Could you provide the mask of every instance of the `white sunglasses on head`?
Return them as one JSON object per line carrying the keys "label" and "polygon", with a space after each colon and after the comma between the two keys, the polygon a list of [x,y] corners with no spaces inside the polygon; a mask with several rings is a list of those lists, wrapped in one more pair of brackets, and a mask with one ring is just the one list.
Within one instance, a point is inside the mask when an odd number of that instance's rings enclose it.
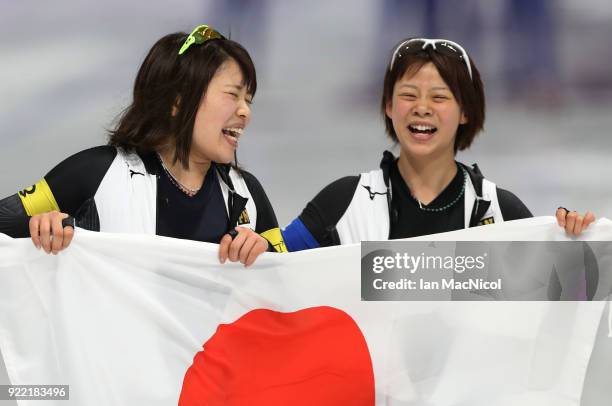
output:
{"label": "white sunglasses on head", "polygon": [[464,60],[471,80],[472,78],[472,72],[469,57],[463,47],[455,42],[444,39],[413,38],[402,42],[396,48],[393,53],[389,70],[392,71],[396,58],[402,57],[402,52],[411,53],[415,53],[424,50],[429,46],[431,46],[433,50],[448,55],[455,55]]}

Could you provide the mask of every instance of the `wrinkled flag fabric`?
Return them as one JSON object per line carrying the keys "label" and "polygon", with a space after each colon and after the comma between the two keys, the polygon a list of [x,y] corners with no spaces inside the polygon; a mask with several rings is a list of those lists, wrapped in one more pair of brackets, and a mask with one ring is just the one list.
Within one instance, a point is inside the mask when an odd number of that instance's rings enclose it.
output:
{"label": "wrinkled flag fabric", "polygon": [[[360,299],[360,245],[341,246],[287,254],[265,253],[249,270],[238,264],[219,264],[216,245],[154,236],[96,233],[78,229],[70,247],[55,257],[36,250],[28,239],[16,240],[0,234],[0,348],[12,384],[70,384],[70,401],[58,401],[57,405],[172,405],[263,404],[374,405],[579,405],[588,376],[597,378],[610,371],[596,370],[612,363],[590,361],[602,331],[608,334],[607,302],[369,302]],[[537,218],[418,238],[433,241],[473,240],[563,241],[568,239],[553,218]],[[612,241],[612,222],[601,218],[583,236],[583,240]],[[603,256],[599,271],[610,272],[612,258]],[[21,400],[19,405],[38,405],[37,401]]]}

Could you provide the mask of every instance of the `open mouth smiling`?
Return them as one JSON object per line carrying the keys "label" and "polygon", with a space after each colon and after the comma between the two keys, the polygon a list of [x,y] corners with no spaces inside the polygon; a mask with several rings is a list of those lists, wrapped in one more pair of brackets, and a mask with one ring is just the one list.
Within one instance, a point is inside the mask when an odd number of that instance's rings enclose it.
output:
{"label": "open mouth smiling", "polygon": [[222,129],[222,134],[223,132],[224,137],[229,144],[235,148],[236,148],[238,144],[238,140],[241,135],[243,131],[243,128],[237,127],[228,127]]}
{"label": "open mouth smiling", "polygon": [[408,126],[408,128],[410,132],[416,135],[432,135],[438,130],[435,126],[419,124],[412,124]]}

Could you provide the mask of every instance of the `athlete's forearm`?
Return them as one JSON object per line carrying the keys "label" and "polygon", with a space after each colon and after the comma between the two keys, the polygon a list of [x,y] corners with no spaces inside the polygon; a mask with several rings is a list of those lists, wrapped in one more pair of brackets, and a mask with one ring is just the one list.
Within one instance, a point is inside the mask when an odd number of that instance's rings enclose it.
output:
{"label": "athlete's forearm", "polygon": [[0,232],[8,235],[14,238],[20,238],[29,237],[29,220],[31,218],[27,215],[20,198],[16,194],[0,200]]}

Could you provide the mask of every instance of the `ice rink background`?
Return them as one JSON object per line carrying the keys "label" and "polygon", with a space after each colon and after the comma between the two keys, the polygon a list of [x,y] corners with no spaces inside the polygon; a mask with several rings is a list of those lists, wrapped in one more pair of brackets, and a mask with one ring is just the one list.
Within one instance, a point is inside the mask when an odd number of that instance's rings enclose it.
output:
{"label": "ice rink background", "polygon": [[282,226],[288,223],[323,186],[337,178],[377,167],[382,151],[389,146],[378,109],[384,67],[392,47],[402,37],[423,36],[450,38],[463,44],[476,62],[483,77],[488,104],[486,130],[470,150],[457,156],[467,165],[477,161],[485,176],[519,196],[535,215],[551,215],[559,205],[583,211],[589,209],[601,216],[612,217],[612,138],[610,134],[612,126],[612,5],[605,0],[521,1],[500,0],[434,1],[345,0],[337,1],[209,1],[179,0],[164,2],[107,0],[103,2],[69,0],[59,2],[23,1],[2,3],[0,14],[0,197],[5,197],[39,180],[50,168],[72,153],[106,142],[105,129],[111,127],[113,118],[128,104],[135,74],[148,49],[158,38],[170,32],[188,31],[200,23],[209,23],[243,44],[251,52],[258,70],[259,89],[255,98],[252,122],[240,142],[239,159],[264,185]]}

